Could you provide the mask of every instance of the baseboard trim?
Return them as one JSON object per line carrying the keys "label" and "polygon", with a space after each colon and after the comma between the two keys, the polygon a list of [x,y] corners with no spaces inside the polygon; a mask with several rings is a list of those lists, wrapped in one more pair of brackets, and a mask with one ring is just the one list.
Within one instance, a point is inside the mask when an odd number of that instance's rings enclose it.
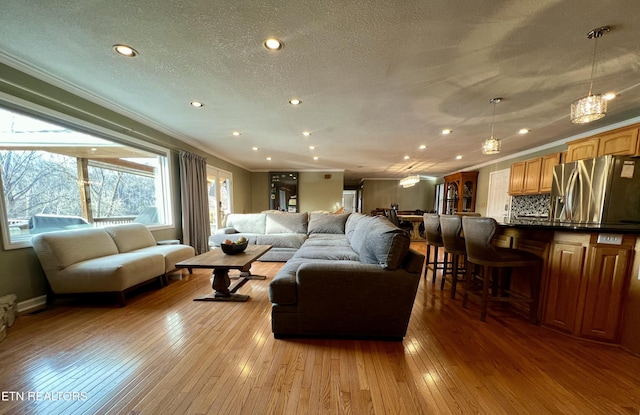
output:
{"label": "baseboard trim", "polygon": [[17,303],[17,309],[18,313],[22,313],[31,311],[35,309],[40,308],[46,305],[46,301],[47,295],[40,296]]}

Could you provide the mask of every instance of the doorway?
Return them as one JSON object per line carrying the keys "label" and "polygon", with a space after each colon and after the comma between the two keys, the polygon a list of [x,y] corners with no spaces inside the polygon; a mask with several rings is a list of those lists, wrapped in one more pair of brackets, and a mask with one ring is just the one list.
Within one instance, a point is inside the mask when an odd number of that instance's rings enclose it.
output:
{"label": "doorway", "polygon": [[500,171],[491,172],[489,176],[489,184],[486,216],[495,218],[499,222],[503,222],[508,218],[511,204],[511,197],[509,194],[510,168],[499,170]]}

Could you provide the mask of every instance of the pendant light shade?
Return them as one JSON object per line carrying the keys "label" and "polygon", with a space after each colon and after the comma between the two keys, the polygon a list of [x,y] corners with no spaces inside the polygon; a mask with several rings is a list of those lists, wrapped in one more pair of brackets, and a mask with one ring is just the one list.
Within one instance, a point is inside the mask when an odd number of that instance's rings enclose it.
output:
{"label": "pendant light shade", "polygon": [[493,112],[492,122],[491,127],[491,135],[488,139],[483,142],[482,147],[482,154],[491,155],[500,153],[501,145],[501,141],[494,137],[494,125],[496,104],[501,102],[502,98],[492,98],[489,102],[494,105]]}
{"label": "pendant light shade", "polygon": [[590,86],[588,95],[575,101],[571,105],[571,123],[587,123],[604,117],[607,110],[607,101],[599,94],[592,94],[593,78],[595,68],[597,45],[597,39],[610,30],[608,26],[598,28],[594,29],[587,34],[587,39],[595,39],[590,82]]}
{"label": "pendant light shade", "polygon": [[404,188],[412,187],[413,186],[420,182],[420,175],[410,175],[400,180],[400,185]]}

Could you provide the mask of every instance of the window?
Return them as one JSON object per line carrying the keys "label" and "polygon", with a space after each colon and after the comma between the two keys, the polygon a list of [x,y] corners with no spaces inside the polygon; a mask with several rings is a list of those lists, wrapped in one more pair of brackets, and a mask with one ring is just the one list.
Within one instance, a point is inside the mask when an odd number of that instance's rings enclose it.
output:
{"label": "window", "polygon": [[231,213],[232,209],[232,173],[220,170],[211,166],[207,166],[207,175],[209,202],[209,214],[210,218],[211,234],[215,233],[216,229],[220,228],[227,214]]}
{"label": "window", "polygon": [[168,180],[168,150],[136,142],[131,139],[127,142],[78,131],[14,111],[0,108],[0,197],[4,243],[6,249],[29,246],[31,236],[38,233],[83,227],[99,227],[114,224],[136,222],[152,226],[171,225],[172,219]]}

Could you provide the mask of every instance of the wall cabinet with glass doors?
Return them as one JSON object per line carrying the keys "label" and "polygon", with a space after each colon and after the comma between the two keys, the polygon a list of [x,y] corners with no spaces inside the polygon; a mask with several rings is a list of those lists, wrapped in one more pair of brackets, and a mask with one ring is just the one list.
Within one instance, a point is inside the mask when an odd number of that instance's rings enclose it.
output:
{"label": "wall cabinet with glass doors", "polygon": [[444,177],[445,181],[444,190],[443,209],[443,213],[448,214],[453,214],[457,212],[474,212],[475,210],[477,181],[478,171],[461,172],[450,175]]}

